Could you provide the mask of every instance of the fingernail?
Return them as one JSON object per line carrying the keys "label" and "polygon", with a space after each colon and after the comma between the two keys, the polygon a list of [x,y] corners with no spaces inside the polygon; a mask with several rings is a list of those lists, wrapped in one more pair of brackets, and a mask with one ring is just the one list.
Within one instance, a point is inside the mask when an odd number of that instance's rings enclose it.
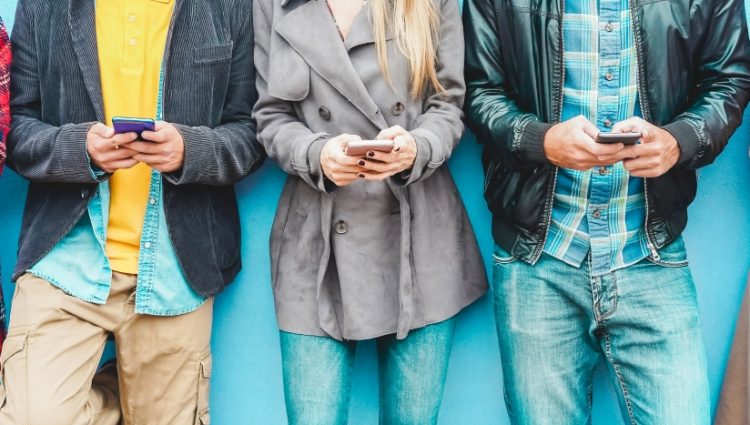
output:
{"label": "fingernail", "polygon": [[372,151],[369,151],[367,154],[368,157],[374,157],[375,155],[376,154]]}
{"label": "fingernail", "polygon": [[359,166],[365,166],[366,164],[367,163],[363,160],[360,160],[358,163]]}
{"label": "fingernail", "polygon": [[397,152],[400,151],[400,147],[397,147],[393,150]]}
{"label": "fingernail", "polygon": [[365,178],[365,175],[361,173],[359,173],[358,176],[360,178]]}

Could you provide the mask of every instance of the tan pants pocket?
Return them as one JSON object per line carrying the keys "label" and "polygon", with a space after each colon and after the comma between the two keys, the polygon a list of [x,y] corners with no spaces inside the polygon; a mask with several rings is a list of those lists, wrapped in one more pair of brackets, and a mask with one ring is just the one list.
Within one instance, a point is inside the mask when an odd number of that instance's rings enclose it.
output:
{"label": "tan pants pocket", "polygon": [[6,370],[9,365],[19,372],[24,372],[26,367],[26,350],[28,338],[28,330],[24,330],[19,332],[11,331],[4,342],[2,352],[0,355],[0,409],[5,405],[7,389],[9,385],[16,385],[13,391],[17,393],[25,393],[25,389],[17,387],[26,383],[21,382],[18,383],[10,382],[6,379]]}
{"label": "tan pants pocket", "polygon": [[210,352],[203,355],[200,360],[199,371],[200,374],[198,382],[197,414],[195,424],[198,425],[210,425],[210,413],[209,409],[210,389],[210,381],[212,370],[212,358]]}

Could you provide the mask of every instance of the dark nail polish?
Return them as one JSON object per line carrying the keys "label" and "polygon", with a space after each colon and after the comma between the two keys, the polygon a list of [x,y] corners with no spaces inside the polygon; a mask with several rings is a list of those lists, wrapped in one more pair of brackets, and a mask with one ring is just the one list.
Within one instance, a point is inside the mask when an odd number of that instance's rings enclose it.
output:
{"label": "dark nail polish", "polygon": [[357,177],[361,178],[365,178],[365,175],[361,173],[357,175],[359,176]]}
{"label": "dark nail polish", "polygon": [[369,151],[367,154],[368,157],[374,157],[375,155],[376,154],[372,151]]}
{"label": "dark nail polish", "polygon": [[400,147],[396,147],[394,150],[395,152],[399,152],[400,151]]}
{"label": "dark nail polish", "polygon": [[365,166],[366,164],[367,163],[363,160],[360,160],[358,163],[359,166]]}

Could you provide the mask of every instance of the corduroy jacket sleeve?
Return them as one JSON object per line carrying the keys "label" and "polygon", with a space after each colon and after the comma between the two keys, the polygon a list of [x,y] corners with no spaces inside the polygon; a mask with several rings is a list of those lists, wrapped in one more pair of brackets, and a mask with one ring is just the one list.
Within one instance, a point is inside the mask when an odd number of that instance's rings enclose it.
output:
{"label": "corduroy jacket sleeve", "polygon": [[35,22],[28,9],[29,0],[22,0],[18,2],[13,32],[12,47],[13,55],[10,106],[12,119],[8,141],[8,164],[23,176],[33,182],[56,183],[97,183],[90,170],[90,162],[86,149],[86,135],[95,122],[71,124],[56,126],[41,121],[41,88],[38,71],[38,54],[35,41]]}

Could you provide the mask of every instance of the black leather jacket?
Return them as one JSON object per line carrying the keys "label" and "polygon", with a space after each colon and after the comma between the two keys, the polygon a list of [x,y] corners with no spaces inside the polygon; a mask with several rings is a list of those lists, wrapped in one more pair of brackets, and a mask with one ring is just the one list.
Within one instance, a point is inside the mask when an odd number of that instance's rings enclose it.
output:
{"label": "black leather jacket", "polygon": [[[514,255],[532,264],[541,257],[550,221],[557,169],[544,155],[543,140],[547,130],[561,119],[564,74],[562,27],[564,0],[465,0],[464,11],[466,42],[467,118],[480,143],[484,144],[485,197],[493,214],[493,235],[496,242]],[[750,92],[750,45],[742,0],[630,0],[638,62],[638,94],[644,119],[669,131],[678,141],[682,152],[678,164],[662,177],[646,180],[647,219],[646,228],[652,254],[679,236],[686,226],[688,205],[693,201],[696,191],[696,169],[714,161],[740,123]]]}

